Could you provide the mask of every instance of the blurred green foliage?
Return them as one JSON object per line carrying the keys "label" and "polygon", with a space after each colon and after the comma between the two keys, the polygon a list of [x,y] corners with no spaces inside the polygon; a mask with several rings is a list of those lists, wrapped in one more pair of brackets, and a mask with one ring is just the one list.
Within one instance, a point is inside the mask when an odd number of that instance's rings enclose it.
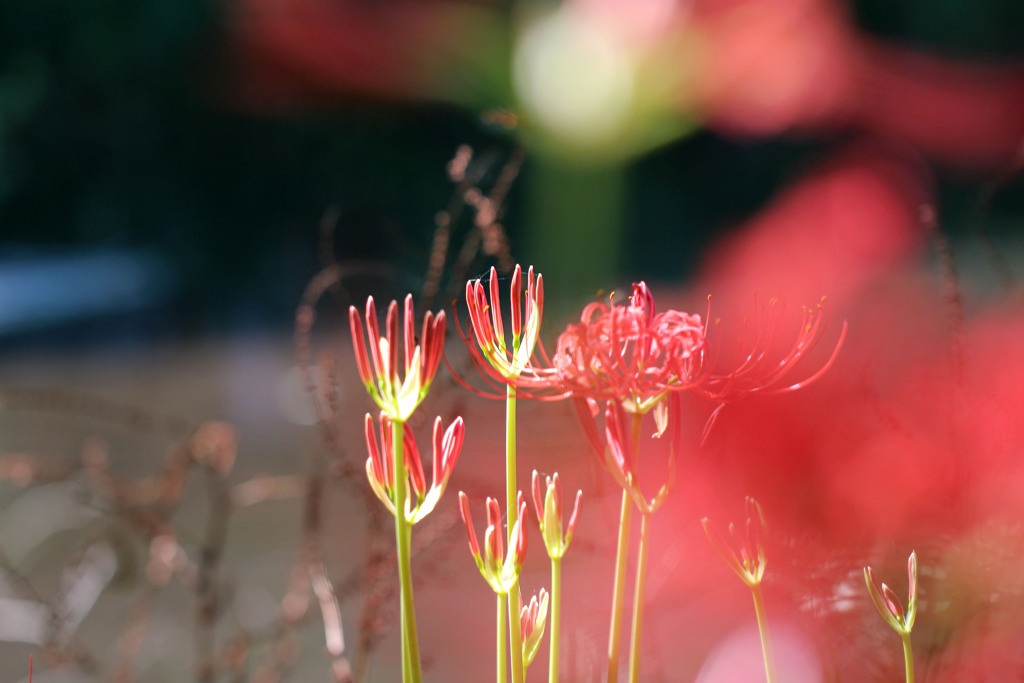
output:
{"label": "blurred green foliage", "polygon": [[[443,166],[459,143],[506,150],[511,143],[478,124],[477,112],[427,105],[339,101],[289,116],[258,115],[233,103],[226,43],[227,6],[208,0],[5,0],[0,3],[0,251],[23,246],[74,249],[93,246],[150,247],[165,255],[181,286],[178,310],[184,328],[210,330],[247,322],[286,326],[303,285],[317,268],[317,227],[326,210],[337,206],[339,257],[350,258],[389,257],[413,277],[424,269],[435,213],[446,204],[452,191]],[[637,161],[626,173],[626,236],[642,228],[666,248],[652,251],[639,244],[624,243],[622,264],[628,273],[642,268],[649,277],[679,277],[691,267],[716,231],[752,214],[828,144],[783,141],[731,142],[703,132]],[[1024,39],[1024,5],[1018,0],[858,0],[852,11],[863,28],[887,37],[919,43],[939,52],[1020,56]],[[508,223],[514,246],[523,211],[521,194],[512,192]]]}

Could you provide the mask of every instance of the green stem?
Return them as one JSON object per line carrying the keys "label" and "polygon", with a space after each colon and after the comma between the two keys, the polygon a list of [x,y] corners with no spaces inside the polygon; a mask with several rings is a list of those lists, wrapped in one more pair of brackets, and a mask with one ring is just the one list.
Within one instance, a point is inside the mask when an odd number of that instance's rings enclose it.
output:
{"label": "green stem", "polygon": [[623,490],[617,550],[615,580],[613,590],[612,609],[608,651],[608,683],[616,683],[618,676],[619,650],[626,575],[628,549],[632,510],[633,506],[627,492]]}
{"label": "green stem", "polygon": [[557,683],[559,676],[559,654],[561,586],[561,557],[551,557],[551,593],[550,597],[551,611],[549,642],[549,683]]}
{"label": "green stem", "polygon": [[508,597],[509,630],[511,675],[512,683],[525,683],[525,673],[523,663],[523,655],[521,621],[518,596],[520,595],[518,581],[510,591]]}
{"label": "green stem", "polygon": [[[621,509],[616,561],[616,571],[613,595],[611,623],[608,656],[608,683],[616,683],[618,678],[619,644],[621,631],[624,596],[632,507],[627,490],[624,488]],[[633,413],[631,423],[631,442],[634,455],[638,452],[641,429],[642,415]]]}
{"label": "green stem", "polygon": [[507,683],[508,670],[507,661],[507,644],[505,628],[508,598],[507,594],[498,593],[497,596],[497,677],[496,679],[498,683]]}
{"label": "green stem", "polygon": [[509,544],[509,552],[512,552],[511,541],[511,534],[518,517],[517,497],[518,491],[517,487],[516,442],[516,388],[510,385],[507,388],[506,411],[506,466],[507,524]]}
{"label": "green stem", "polygon": [[767,683],[772,683],[775,677],[774,672],[774,665],[771,648],[766,612],[763,598],[759,583],[755,583],[751,587],[760,637],[764,662]]}
{"label": "green stem", "polygon": [[397,556],[400,584],[400,605],[402,636],[403,680],[407,683],[421,683],[422,676],[420,662],[411,573],[411,536],[408,521],[405,516],[405,509],[407,477],[403,453],[404,423],[392,419],[393,468],[395,479],[392,501],[395,507]]}
{"label": "green stem", "polygon": [[[516,388],[508,384],[506,404],[506,470],[507,518],[508,539],[507,552],[511,553],[515,552],[512,542],[512,531],[518,520],[516,469]],[[509,591],[508,600],[508,609],[511,677],[513,683],[524,683],[524,674],[522,656],[522,645],[521,620],[519,608],[519,602],[516,598],[519,594],[518,584]]]}
{"label": "green stem", "polygon": [[631,639],[630,664],[630,683],[639,683],[639,664],[641,649],[641,638],[643,611],[644,604],[643,602],[646,573],[650,515],[641,514],[641,532],[638,553]]}
{"label": "green stem", "polygon": [[902,635],[905,663],[906,679],[906,683],[914,683],[914,666],[912,649],[911,644],[911,636],[909,632]]}

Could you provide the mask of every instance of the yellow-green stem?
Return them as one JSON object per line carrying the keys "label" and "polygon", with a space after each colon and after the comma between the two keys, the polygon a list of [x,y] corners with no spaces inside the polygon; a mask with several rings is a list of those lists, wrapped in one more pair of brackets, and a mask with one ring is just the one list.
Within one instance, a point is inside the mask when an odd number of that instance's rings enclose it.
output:
{"label": "yellow-green stem", "polygon": [[561,586],[561,557],[551,557],[551,592],[550,596],[551,610],[549,641],[549,683],[557,683],[559,676],[559,651]]}
{"label": "yellow-green stem", "polygon": [[760,637],[767,683],[773,683],[775,676],[774,666],[765,607],[762,594],[759,583],[754,583],[751,587]]}
{"label": "yellow-green stem", "polygon": [[641,514],[641,527],[636,574],[630,656],[630,683],[639,683],[639,663],[641,651],[641,637],[644,602],[643,604],[647,559],[647,549],[649,538],[649,530],[650,514]]}
{"label": "yellow-green stem", "polygon": [[611,620],[608,651],[608,683],[616,683],[618,678],[619,646],[620,639],[625,586],[631,517],[633,505],[626,491],[623,490],[616,560],[616,570],[613,591]]}
{"label": "yellow-green stem", "polygon": [[508,670],[507,655],[507,643],[505,629],[508,607],[508,598],[507,594],[499,594],[497,596],[497,675],[496,677],[497,683],[507,683]]}
{"label": "yellow-green stem", "polygon": [[523,655],[521,621],[519,606],[519,599],[520,591],[518,581],[509,593],[508,600],[510,658],[512,683],[525,683],[525,672],[523,664]]}
{"label": "yellow-green stem", "polygon": [[[507,552],[511,553],[515,552],[511,534],[518,519],[516,469],[516,389],[510,384],[507,388],[506,411],[506,478],[508,545]],[[513,683],[524,683],[524,674],[522,658],[522,639],[518,595],[518,584],[510,590],[508,597],[509,641],[510,648],[511,678]]]}
{"label": "yellow-green stem", "polygon": [[[632,504],[629,498],[628,491],[624,488],[623,493],[617,550],[615,584],[614,584],[608,660],[608,683],[616,683],[618,678],[619,648],[621,630],[630,528],[631,522]],[[633,413],[631,420],[631,443],[634,456],[638,453],[642,419],[642,415]]]}
{"label": "yellow-green stem", "polygon": [[510,384],[507,388],[506,411],[506,464],[507,526],[510,552],[512,551],[511,542],[511,533],[518,518],[517,497],[518,491],[517,487],[516,440],[516,389]]}
{"label": "yellow-green stem", "polygon": [[395,507],[397,556],[400,584],[400,605],[402,641],[403,679],[406,683],[421,683],[422,677],[419,653],[411,574],[411,535],[405,513],[407,475],[403,453],[404,423],[392,419],[393,469],[395,476],[392,501]]}
{"label": "yellow-green stem", "polygon": [[902,635],[905,663],[906,683],[914,683],[914,666],[911,642],[911,636],[909,632]]}

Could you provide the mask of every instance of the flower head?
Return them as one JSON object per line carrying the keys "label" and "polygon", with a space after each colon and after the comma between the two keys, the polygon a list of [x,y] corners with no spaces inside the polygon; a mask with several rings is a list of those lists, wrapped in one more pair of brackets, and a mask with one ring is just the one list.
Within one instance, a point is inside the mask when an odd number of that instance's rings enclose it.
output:
{"label": "flower head", "polygon": [[[437,416],[433,431],[433,464],[431,486],[427,488],[425,475],[416,443],[409,426],[403,423],[403,457],[409,482],[406,488],[405,517],[412,525],[421,520],[435,508],[446,487],[460,453],[464,437],[464,423],[460,416],[442,433],[442,420]],[[396,514],[393,493],[395,484],[393,463],[394,453],[392,432],[393,422],[382,410],[379,417],[382,450],[378,448],[378,443],[374,433],[374,421],[370,414],[365,415],[365,434],[369,456],[366,463],[367,477],[374,492],[392,514]]]}
{"label": "flower head", "polygon": [[564,388],[575,397],[597,400],[616,400],[630,413],[645,414],[672,391],[690,388],[702,381],[705,369],[705,330],[701,317],[672,310],[657,314],[653,296],[644,282],[633,284],[633,293],[626,305],[596,302],[585,306],[579,324],[569,326],[559,338],[553,362]]}
{"label": "flower head", "polygon": [[870,566],[864,568],[865,581],[871,598],[877,610],[890,626],[902,636],[909,636],[915,622],[917,609],[917,563],[916,552],[911,552],[908,561],[908,604],[906,613],[894,592],[884,583],[879,584],[875,578]]}
{"label": "flower head", "polygon": [[537,595],[532,596],[528,605],[523,606],[521,593],[519,599],[523,668],[525,672],[529,665],[533,662],[540,647],[544,634],[548,612],[549,596],[545,589],[541,588]]}
{"label": "flower head", "polygon": [[466,287],[466,300],[470,321],[465,331],[459,330],[473,363],[487,382],[493,387],[511,385],[521,391],[523,396],[534,398],[562,398],[551,389],[557,389],[556,377],[539,342],[539,334],[544,302],[543,278],[530,267],[527,273],[525,299],[523,295],[523,274],[521,266],[517,264],[512,275],[510,289],[510,308],[511,338],[506,335],[500,299],[499,280],[495,269],[491,267],[487,286],[479,279],[468,281]]}
{"label": "flower head", "polygon": [[[349,320],[359,375],[368,393],[381,410],[394,420],[405,422],[425,397],[438,368],[442,356],[445,333],[445,315],[443,311],[436,315],[426,312],[419,341],[415,335],[415,319],[412,296],[405,297],[402,329],[404,353],[402,378],[399,377],[399,334],[398,301],[392,301],[388,307],[385,323],[385,336],[381,337],[373,296],[367,299],[365,318],[369,336],[365,335],[358,310],[353,306],[349,309]],[[366,350],[368,345],[370,352],[368,357]]]}
{"label": "flower head", "polygon": [[705,517],[702,522],[706,535],[718,553],[743,582],[752,588],[760,584],[763,578],[766,565],[766,557],[763,542],[764,531],[766,526],[762,510],[758,502],[751,497],[746,497],[747,513],[746,538],[740,537],[734,525],[729,523],[729,533],[732,543],[723,540],[711,529],[709,519]]}
{"label": "flower head", "polygon": [[563,557],[571,541],[578,520],[579,506],[582,494],[581,489],[577,493],[573,509],[567,526],[563,533],[562,516],[561,493],[558,474],[546,477],[546,484],[543,494],[539,473],[534,469],[532,477],[532,488],[534,504],[542,535],[549,557],[555,559]]}
{"label": "flower head", "polygon": [[481,574],[496,593],[506,596],[517,585],[521,568],[526,555],[526,529],[525,525],[526,505],[519,491],[517,506],[519,510],[518,518],[510,535],[510,551],[506,557],[500,509],[497,500],[488,497],[486,501],[487,515],[487,524],[484,536],[484,546],[482,552],[476,536],[470,511],[468,496],[460,490],[460,513],[467,531],[470,548]]}

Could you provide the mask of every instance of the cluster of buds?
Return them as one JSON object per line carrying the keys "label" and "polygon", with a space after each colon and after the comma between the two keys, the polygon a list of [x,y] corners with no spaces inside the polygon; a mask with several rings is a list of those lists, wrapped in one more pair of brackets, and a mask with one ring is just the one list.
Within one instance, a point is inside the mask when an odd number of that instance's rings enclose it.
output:
{"label": "cluster of buds", "polygon": [[871,598],[876,608],[880,614],[893,629],[903,637],[909,637],[915,621],[917,610],[917,563],[916,552],[911,552],[908,561],[908,603],[906,612],[895,594],[885,583],[879,584],[875,578],[870,566],[864,568],[865,581]]}
{"label": "cluster of buds", "polygon": [[484,536],[484,546],[482,551],[475,532],[467,495],[460,490],[460,513],[468,535],[469,546],[481,574],[495,592],[500,595],[507,595],[517,586],[522,565],[525,559],[527,542],[525,521],[526,515],[526,504],[520,491],[517,499],[518,518],[510,534],[508,555],[505,554],[504,534],[502,527],[502,517],[498,501],[490,497],[486,499],[487,524]]}
{"label": "cluster of buds", "polygon": [[479,279],[468,281],[466,288],[466,300],[470,321],[466,331],[458,330],[467,347],[472,361],[484,379],[494,390],[502,385],[513,386],[533,398],[562,398],[557,389],[556,378],[539,342],[539,333],[543,310],[543,278],[530,267],[526,277],[527,285],[524,299],[523,292],[523,274],[521,266],[515,265],[510,286],[510,306],[511,340],[507,339],[500,300],[499,280],[495,268],[490,269],[488,287]]}
{"label": "cluster of buds", "polygon": [[366,304],[365,317],[369,337],[365,334],[358,310],[353,305],[348,311],[358,373],[367,391],[379,408],[392,420],[405,422],[424,399],[435,376],[443,353],[445,333],[445,315],[443,311],[435,316],[428,311],[423,319],[422,332],[418,341],[415,334],[415,319],[412,296],[405,297],[403,321],[404,373],[399,378],[399,326],[397,301],[392,301],[388,308],[385,321],[386,334],[382,337],[379,330],[376,309],[373,298],[369,297]]}
{"label": "cluster of buds", "polygon": [[734,524],[730,523],[729,530],[731,542],[724,541],[711,529],[708,517],[701,521],[706,535],[718,553],[746,585],[753,588],[762,582],[766,565],[766,558],[763,540],[766,524],[761,507],[755,499],[747,496],[746,501],[747,515],[746,538],[741,538]]}
{"label": "cluster of buds", "polygon": [[[464,436],[464,423],[460,416],[442,433],[442,419],[436,417],[433,430],[433,462],[431,487],[427,488],[425,474],[416,442],[409,427],[403,423],[403,456],[409,484],[406,488],[405,517],[412,525],[421,520],[434,509],[445,489],[460,454]],[[366,463],[367,477],[374,492],[394,516],[397,512],[392,498],[395,484],[393,430],[392,419],[382,410],[379,420],[382,448],[378,448],[378,443],[374,433],[374,421],[370,414],[365,415],[365,434],[369,456]]]}
{"label": "cluster of buds", "polygon": [[561,491],[558,474],[547,476],[545,486],[542,491],[540,474],[534,469],[532,476],[532,489],[534,504],[541,532],[550,559],[559,559],[563,557],[571,541],[577,522],[582,491],[578,490],[568,524],[563,531]]}
{"label": "cluster of buds", "polygon": [[523,668],[524,672],[534,660],[538,652],[544,635],[548,613],[549,595],[545,589],[541,588],[537,595],[532,596],[528,604],[523,606],[521,593],[519,599]]}

